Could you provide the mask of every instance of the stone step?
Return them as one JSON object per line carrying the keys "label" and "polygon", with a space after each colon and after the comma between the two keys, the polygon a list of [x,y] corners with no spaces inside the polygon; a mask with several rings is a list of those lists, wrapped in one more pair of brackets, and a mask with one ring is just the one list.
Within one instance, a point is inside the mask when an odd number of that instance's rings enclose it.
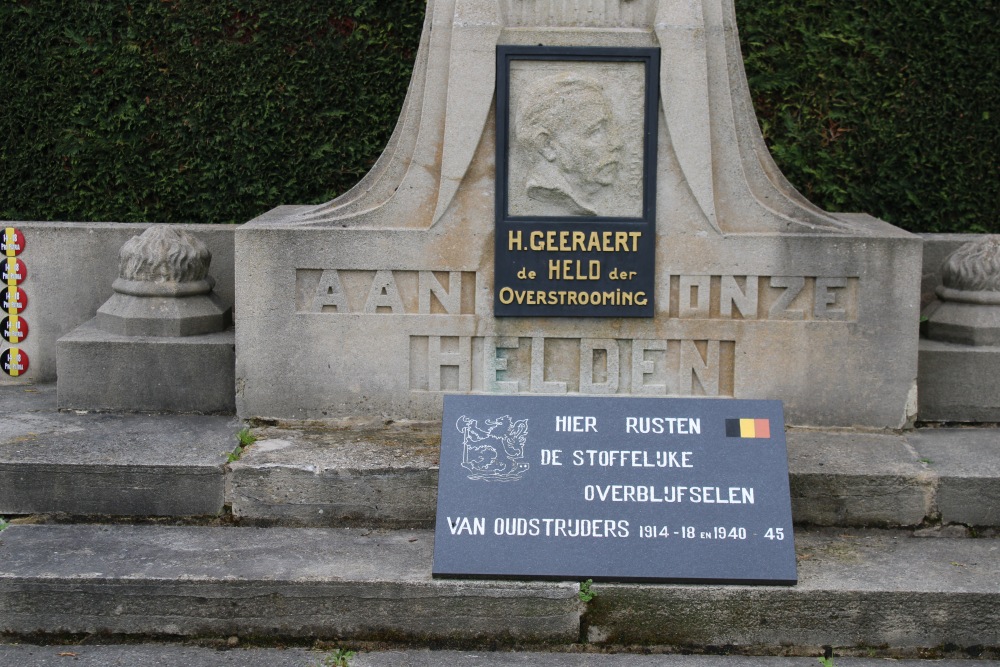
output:
{"label": "stone step", "polygon": [[578,600],[578,582],[437,580],[430,577],[434,534],[425,530],[378,531],[351,529],[232,528],[183,526],[14,525],[0,535],[0,634],[23,636],[82,634],[201,637],[312,638],[351,641],[397,641],[417,644],[503,646],[542,644],[567,647],[583,640],[596,646],[658,645],[678,648],[731,646],[753,651],[787,651],[797,647],[872,647],[902,651],[946,646],[967,648],[1000,646],[1000,539],[919,539],[899,531],[798,531],[799,584],[792,587],[710,586],[595,583],[590,603]]}
{"label": "stone step", "polygon": [[580,606],[577,583],[436,581],[430,578],[434,534],[429,531],[381,531],[337,529],[246,528],[68,525],[17,526],[8,527],[0,536],[0,633],[99,633],[136,635],[310,637],[424,641],[472,641],[480,638],[504,642],[575,642],[579,637]]}
{"label": "stone step", "polygon": [[[815,667],[819,664],[815,657],[785,657],[722,655],[635,654],[567,653],[535,651],[434,651],[426,649],[391,650],[368,650],[247,647],[220,649],[211,647],[187,646],[171,643],[131,645],[65,645],[39,646],[27,644],[7,645],[0,643],[0,667],[47,667],[64,664],[71,657],[73,667],[85,667],[173,665],[187,667],[338,667],[337,658],[350,667]],[[968,661],[959,659],[927,660],[910,659],[893,661],[894,667],[969,667]],[[836,667],[885,667],[885,660],[877,658],[853,658],[836,656]],[[975,667],[1000,667],[997,660],[978,660]]]}
{"label": "stone step", "polygon": [[[895,434],[793,429],[786,432],[793,517],[797,524],[860,527],[911,527],[929,524],[955,524],[983,529],[1000,527],[1000,428],[936,428]],[[269,426],[253,429],[258,442],[247,448],[240,460],[229,466],[227,497],[235,516],[248,520],[310,526],[332,526],[344,521],[384,523],[390,525],[431,526],[435,515],[440,423],[426,422],[347,421]]]}
{"label": "stone step", "polygon": [[60,513],[74,515],[141,516],[199,516],[220,514],[224,504],[224,465],[237,444],[235,436],[240,424],[230,416],[110,414],[81,411],[57,412],[55,385],[0,386],[0,400],[5,408],[0,415],[0,515]]}
{"label": "stone step", "polygon": [[245,449],[240,459],[229,466],[226,495],[235,517],[262,523],[284,523],[300,526],[335,526],[346,522],[404,527],[432,527],[436,513],[438,466],[441,430],[440,422],[389,422],[358,419],[257,428],[251,432],[259,440]]}
{"label": "stone step", "polygon": [[[354,525],[393,527],[431,527],[435,516],[440,424],[432,422],[349,420],[289,423],[252,429],[258,441],[246,449],[239,460],[227,465],[240,425],[234,418],[191,415],[126,415],[56,411],[55,385],[0,386],[0,516],[61,513],[79,516],[216,516],[229,504],[234,517],[247,524],[327,527]],[[905,527],[942,524],[973,527],[980,535],[1000,528],[1000,428],[928,428],[897,434],[792,429],[787,432],[793,518],[799,525]]]}

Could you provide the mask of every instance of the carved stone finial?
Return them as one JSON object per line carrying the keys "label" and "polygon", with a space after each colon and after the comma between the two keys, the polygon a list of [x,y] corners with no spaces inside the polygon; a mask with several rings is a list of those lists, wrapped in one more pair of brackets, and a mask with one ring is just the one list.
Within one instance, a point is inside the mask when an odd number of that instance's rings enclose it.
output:
{"label": "carved stone finial", "polygon": [[119,255],[119,277],[113,283],[114,294],[98,311],[98,325],[107,332],[129,336],[182,336],[212,333],[226,329],[230,320],[230,311],[224,308],[212,292],[215,282],[208,274],[212,254],[202,241],[184,230],[163,224],[151,226],[141,235],[133,237],[122,246]]}
{"label": "carved stone finial", "polygon": [[988,235],[974,241],[963,245],[946,258],[941,269],[943,286],[946,288],[963,291],[991,291],[1000,292],[1000,235]]}
{"label": "carved stone finial", "polygon": [[155,225],[124,243],[119,254],[119,277],[113,285],[116,292],[137,296],[186,296],[211,293],[215,281],[207,275],[211,260],[211,253],[202,241],[186,231],[167,225]]}
{"label": "carved stone finial", "polygon": [[929,338],[955,343],[970,345],[1000,345],[1000,235],[987,235],[962,246],[945,259],[941,271],[943,284],[937,288],[936,293],[942,302],[928,319],[927,334]]}

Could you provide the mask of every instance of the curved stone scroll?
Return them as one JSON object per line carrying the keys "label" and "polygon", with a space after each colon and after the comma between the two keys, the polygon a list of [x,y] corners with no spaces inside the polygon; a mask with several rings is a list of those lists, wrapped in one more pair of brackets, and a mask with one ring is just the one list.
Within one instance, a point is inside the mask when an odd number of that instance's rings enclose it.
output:
{"label": "curved stone scroll", "polygon": [[[335,200],[297,213],[285,222],[324,226],[359,226],[371,228],[428,229],[444,218],[467,189],[463,210],[492,211],[493,191],[479,183],[474,189],[468,184],[470,172],[486,173],[493,164],[490,112],[495,99],[496,44],[610,45],[617,44],[659,46],[661,50],[660,97],[669,141],[659,145],[660,164],[674,164],[679,171],[677,191],[664,190],[660,196],[693,199],[704,217],[699,225],[716,233],[870,233],[864,228],[813,206],[788,183],[767,151],[753,110],[739,46],[733,0],[428,0],[422,37],[407,97],[393,136],[374,168],[357,186]],[[666,233],[676,221],[662,219],[657,226]]]}

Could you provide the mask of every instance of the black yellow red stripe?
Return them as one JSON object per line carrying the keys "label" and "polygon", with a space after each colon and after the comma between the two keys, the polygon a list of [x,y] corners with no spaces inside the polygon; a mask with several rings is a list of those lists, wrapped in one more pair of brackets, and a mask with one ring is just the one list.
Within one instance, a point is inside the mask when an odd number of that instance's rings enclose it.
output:
{"label": "black yellow red stripe", "polygon": [[5,339],[12,344],[16,344],[23,340],[22,329],[26,322],[17,315],[9,315],[3,322],[3,334]]}
{"label": "black yellow red stripe", "polygon": [[3,234],[0,238],[0,246],[2,246],[2,250],[1,254],[7,257],[14,257],[19,254],[24,248],[25,243],[23,233],[16,228],[10,227],[6,227]]}
{"label": "black yellow red stripe", "polygon": [[771,437],[770,428],[770,420],[757,418],[735,418],[726,420],[726,433],[727,437],[748,439],[767,439]]}
{"label": "black yellow red stripe", "polygon": [[24,291],[17,287],[5,287],[1,293],[2,295],[3,309],[11,316],[20,314],[27,306],[27,296]]}
{"label": "black yellow red stripe", "polygon": [[4,257],[0,263],[0,267],[4,276],[4,280],[8,286],[16,286],[25,280],[27,276],[27,267],[20,259],[11,257]]}
{"label": "black yellow red stripe", "polygon": [[12,347],[0,353],[0,366],[4,372],[13,377],[17,377],[24,374],[28,369],[29,363],[27,354],[16,347]]}

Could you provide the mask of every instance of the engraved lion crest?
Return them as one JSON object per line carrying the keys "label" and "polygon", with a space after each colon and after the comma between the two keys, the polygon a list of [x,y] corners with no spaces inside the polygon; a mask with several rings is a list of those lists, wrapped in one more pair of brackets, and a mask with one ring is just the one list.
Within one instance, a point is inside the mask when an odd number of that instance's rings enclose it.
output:
{"label": "engraved lion crest", "polygon": [[463,415],[457,420],[456,429],[463,434],[463,459],[461,466],[469,472],[468,479],[506,482],[520,480],[529,468],[529,464],[522,462],[528,429],[527,419],[515,420],[507,415],[493,419],[485,419],[485,428],[481,428],[476,420]]}

